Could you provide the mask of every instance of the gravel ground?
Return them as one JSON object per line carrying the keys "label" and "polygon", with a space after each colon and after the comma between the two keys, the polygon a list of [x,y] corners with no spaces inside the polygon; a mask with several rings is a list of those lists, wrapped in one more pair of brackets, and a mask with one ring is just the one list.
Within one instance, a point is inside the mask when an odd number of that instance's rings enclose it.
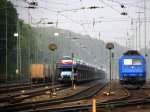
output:
{"label": "gravel ground", "polygon": [[[98,102],[109,101],[107,100],[118,99],[123,98],[128,96],[128,94],[125,88],[118,83],[120,82],[115,82],[114,80],[111,84],[111,85],[110,87],[109,83],[105,88],[104,86],[103,90],[98,93],[95,97],[97,101]],[[109,90],[111,94],[109,95],[108,96]],[[109,88],[111,87],[111,89]]]}

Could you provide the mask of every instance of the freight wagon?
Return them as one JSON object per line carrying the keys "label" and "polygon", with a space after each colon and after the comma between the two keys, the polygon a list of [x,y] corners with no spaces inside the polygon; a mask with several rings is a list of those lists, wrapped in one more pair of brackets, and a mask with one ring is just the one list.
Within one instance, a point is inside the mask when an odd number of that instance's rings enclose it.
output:
{"label": "freight wagon", "polygon": [[30,67],[30,73],[32,80],[33,83],[44,83],[52,81],[51,80],[50,69],[50,65],[48,64],[31,64]]}
{"label": "freight wagon", "polygon": [[98,79],[104,80],[106,79],[106,75],[105,71],[104,71],[99,68],[86,63],[82,61],[73,59],[73,62],[71,57],[64,57],[64,59],[63,57],[58,65],[57,63],[57,71],[60,71],[57,74],[59,83],[63,84],[67,84],[67,85],[72,83],[73,80],[73,83],[85,82]]}

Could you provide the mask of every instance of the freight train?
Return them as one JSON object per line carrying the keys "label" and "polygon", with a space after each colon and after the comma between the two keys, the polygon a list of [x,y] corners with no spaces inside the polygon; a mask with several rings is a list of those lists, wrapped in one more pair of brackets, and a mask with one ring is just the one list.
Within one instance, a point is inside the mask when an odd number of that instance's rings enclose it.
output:
{"label": "freight train", "polygon": [[143,55],[141,55],[138,51],[134,50],[130,50],[126,52],[121,57],[119,60],[119,79],[121,84],[128,88],[140,88],[146,81],[146,60]]}
{"label": "freight train", "polygon": [[90,81],[93,80],[99,79],[104,80],[106,79],[106,75],[105,71],[97,67],[95,67],[82,61],[83,60],[79,60],[73,59],[72,61],[72,58],[68,56],[66,56],[62,58],[59,64],[57,64],[57,74],[59,83],[63,84],[67,84],[67,85],[72,83],[72,82],[77,84],[77,83]]}

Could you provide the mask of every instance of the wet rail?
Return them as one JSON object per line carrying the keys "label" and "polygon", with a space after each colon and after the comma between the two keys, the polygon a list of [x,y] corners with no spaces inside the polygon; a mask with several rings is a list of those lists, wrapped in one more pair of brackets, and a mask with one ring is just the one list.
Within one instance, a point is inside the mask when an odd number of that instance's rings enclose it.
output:
{"label": "wet rail", "polygon": [[[14,92],[21,90],[24,90],[31,89],[31,85],[30,84],[26,84],[24,85],[19,85],[21,86],[17,85],[19,86],[13,86],[9,88],[4,88],[0,89],[0,94],[4,94]],[[51,83],[47,83],[45,84],[34,84],[33,83],[32,88],[36,88],[40,87],[49,86],[51,85]]]}
{"label": "wet rail", "polygon": [[[123,97],[120,99],[114,99],[109,101],[98,103],[97,104],[97,109],[102,109],[106,108],[106,106],[110,105],[108,106],[115,108],[126,107],[130,106],[128,107],[139,105],[146,105],[150,103],[150,99],[149,94],[142,89],[138,89],[140,90],[127,90],[129,94],[129,95],[123,98]],[[41,109],[38,111],[48,111],[55,112],[59,111],[60,112],[68,112],[76,110],[76,112],[83,111],[81,110],[86,111],[87,111],[91,110],[92,106],[93,105],[86,104],[84,105],[79,105],[69,106],[61,107],[53,108]],[[36,110],[33,110],[29,112],[35,111]]]}
{"label": "wet rail", "polygon": [[[0,98],[0,103],[5,103],[2,105],[7,105],[13,103],[17,103],[23,101],[25,99],[30,98],[43,94],[47,91],[51,91],[52,89],[51,85],[50,87],[46,86],[47,87],[42,88],[44,87],[40,87],[33,90],[32,88],[32,90],[28,90],[28,92],[15,94],[15,95],[8,96]],[[61,87],[61,85],[55,85],[55,88],[59,88],[59,90],[65,89],[67,87]]]}
{"label": "wet rail", "polygon": [[88,88],[75,94],[65,97],[57,99],[49,100],[40,101],[32,102],[25,103],[13,104],[8,105],[4,107],[2,107],[1,106],[0,111],[12,111],[16,110],[14,111],[26,110],[31,109],[35,110],[35,108],[39,108],[39,107],[41,108],[47,106],[65,103],[67,102],[71,102],[79,100],[86,98],[91,97],[95,94],[106,85],[106,82],[102,82],[95,84]]}

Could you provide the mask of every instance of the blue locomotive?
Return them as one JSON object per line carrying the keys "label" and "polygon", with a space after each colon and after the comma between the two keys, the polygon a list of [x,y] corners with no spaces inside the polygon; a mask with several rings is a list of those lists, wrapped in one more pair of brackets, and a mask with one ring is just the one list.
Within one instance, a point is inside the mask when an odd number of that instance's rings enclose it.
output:
{"label": "blue locomotive", "polygon": [[134,50],[130,50],[126,52],[121,57],[119,61],[119,79],[121,84],[128,88],[138,88],[143,85],[146,81],[146,60],[143,55],[141,55],[138,51]]}

